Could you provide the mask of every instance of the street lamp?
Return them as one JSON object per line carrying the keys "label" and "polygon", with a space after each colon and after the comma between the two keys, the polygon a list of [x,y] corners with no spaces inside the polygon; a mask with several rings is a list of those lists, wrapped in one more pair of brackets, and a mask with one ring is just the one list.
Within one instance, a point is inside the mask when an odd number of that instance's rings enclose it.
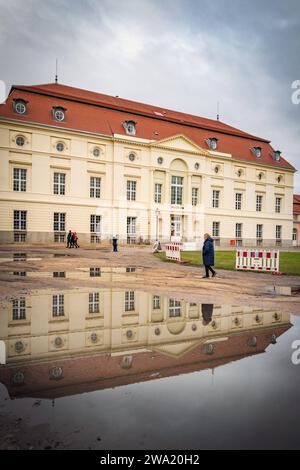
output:
{"label": "street lamp", "polygon": [[156,221],[156,241],[158,241],[158,217],[160,212],[158,208],[155,209]]}

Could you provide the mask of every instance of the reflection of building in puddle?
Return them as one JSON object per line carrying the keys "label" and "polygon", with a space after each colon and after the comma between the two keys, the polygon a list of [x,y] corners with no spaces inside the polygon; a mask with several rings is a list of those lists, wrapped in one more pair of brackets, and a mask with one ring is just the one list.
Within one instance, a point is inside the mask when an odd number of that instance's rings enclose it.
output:
{"label": "reflection of building in puddle", "polygon": [[76,271],[55,271],[51,272],[39,271],[13,271],[9,274],[16,276],[21,276],[31,278],[55,278],[80,279],[87,279],[96,277],[100,277],[104,281],[113,281],[122,280],[122,274],[135,273],[139,270],[135,267],[131,266],[127,267],[105,267],[93,266],[95,267],[77,269]]}
{"label": "reflection of building in puddle", "polygon": [[[48,291],[42,294],[23,295],[0,310],[0,339],[6,342],[7,365],[0,369],[0,380],[7,385],[13,395],[39,395],[50,396],[80,392],[86,389],[104,388],[161,376],[166,376],[213,367],[263,351],[290,327],[289,316],[272,310],[264,311],[247,307],[190,303],[144,292],[130,290],[86,288],[75,290]],[[54,390],[61,387],[71,387],[68,391]]]}

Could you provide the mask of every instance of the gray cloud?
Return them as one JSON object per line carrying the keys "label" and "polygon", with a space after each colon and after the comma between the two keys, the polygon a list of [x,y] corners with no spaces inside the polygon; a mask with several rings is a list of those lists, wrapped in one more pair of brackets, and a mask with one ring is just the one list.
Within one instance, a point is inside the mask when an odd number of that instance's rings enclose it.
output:
{"label": "gray cloud", "polygon": [[[239,128],[270,139],[275,147],[282,150],[285,156],[295,167],[299,166],[299,139],[300,105],[293,105],[291,99],[291,83],[300,78],[300,2],[296,0],[213,0],[85,0],[9,0],[0,0],[1,15],[0,34],[1,78],[11,87],[11,83],[30,84],[54,81],[55,57],[59,57],[59,81],[71,85],[168,107],[209,117],[216,117],[216,101],[220,101],[221,119]],[[295,180],[296,191],[300,194],[300,178],[297,174]]]}

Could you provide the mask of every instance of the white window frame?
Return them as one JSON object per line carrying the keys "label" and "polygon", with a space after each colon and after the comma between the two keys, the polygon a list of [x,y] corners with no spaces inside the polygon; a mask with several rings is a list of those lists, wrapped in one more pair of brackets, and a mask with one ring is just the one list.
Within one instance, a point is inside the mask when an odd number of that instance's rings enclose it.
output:
{"label": "white window frame", "polygon": [[53,228],[54,232],[65,232],[66,217],[66,213],[54,212],[53,217]]}
{"label": "white window frame", "polygon": [[157,295],[153,295],[153,310],[160,310],[161,306],[161,297]]}
{"label": "white window frame", "polygon": [[26,231],[27,229],[27,211],[19,210],[14,210],[13,217],[14,217],[13,222],[14,230],[22,231]]}
{"label": "white window frame", "polygon": [[53,177],[53,194],[56,195],[65,195],[66,185],[66,173],[56,172],[54,172]]}
{"label": "white window frame", "polygon": [[64,316],[64,294],[54,294],[52,297],[52,315],[53,317],[57,317]]}
{"label": "white window frame", "polygon": [[212,226],[212,236],[215,237],[220,237],[220,222],[218,221],[213,221]]}
{"label": "white window frame", "polygon": [[26,319],[26,302],[25,297],[19,297],[21,298],[15,299],[12,302],[12,317],[13,321],[24,320]]}
{"label": "white window frame", "polygon": [[13,168],[13,191],[24,192],[26,192],[27,176],[27,169],[21,168]]}
{"label": "white window frame", "polygon": [[181,301],[180,301],[173,299],[169,299],[169,318],[181,317],[182,315],[182,310]]}
{"label": "white window frame", "polygon": [[127,200],[130,201],[136,201],[136,196],[137,182],[134,180],[127,180]]}
{"label": "white window frame", "polygon": [[183,203],[183,177],[174,175],[172,175],[171,178],[171,204],[174,205],[182,205]]}
{"label": "white window frame", "polygon": [[93,198],[100,198],[101,196],[101,179],[100,177],[92,176],[90,178],[90,197]]}
{"label": "white window frame", "polygon": [[162,184],[160,183],[155,183],[154,194],[154,202],[160,204],[162,201]]}
{"label": "white window frame", "polygon": [[236,239],[240,239],[242,238],[243,224],[241,223],[236,223],[235,228],[235,237]]}
{"label": "white window frame", "polygon": [[239,192],[235,193],[235,209],[237,210],[241,210],[242,208],[242,193],[237,193]]}
{"label": "white window frame", "polygon": [[196,187],[192,187],[192,206],[197,206],[198,204],[198,197],[199,189]]}
{"label": "white window frame", "polygon": [[281,240],[282,238],[282,225],[276,225],[275,230],[275,236],[276,240]]}
{"label": "white window frame", "polygon": [[98,313],[100,312],[99,293],[100,292],[93,292],[89,293],[89,313],[92,314]]}
{"label": "white window frame", "polygon": [[126,312],[130,311],[134,311],[135,309],[135,292],[133,291],[125,291],[125,310]]}
{"label": "white window frame", "polygon": [[281,213],[282,203],[282,198],[280,197],[275,197],[275,213]]}
{"label": "white window frame", "polygon": [[101,215],[95,214],[91,214],[90,217],[90,233],[100,235],[101,231]]}
{"label": "white window frame", "polygon": [[212,194],[212,207],[215,208],[219,208],[220,204],[220,190],[217,190],[213,189]]}
{"label": "white window frame", "polygon": [[257,224],[256,227],[256,238],[259,239],[263,239],[263,224]]}
{"label": "white window frame", "polygon": [[260,212],[262,211],[263,203],[263,196],[261,195],[256,195],[256,212]]}

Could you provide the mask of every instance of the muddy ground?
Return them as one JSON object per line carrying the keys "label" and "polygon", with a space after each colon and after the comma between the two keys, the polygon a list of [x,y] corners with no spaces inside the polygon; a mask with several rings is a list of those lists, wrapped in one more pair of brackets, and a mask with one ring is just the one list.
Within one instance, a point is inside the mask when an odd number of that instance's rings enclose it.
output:
{"label": "muddy ground", "polygon": [[[88,248],[84,249],[44,248],[26,246],[18,247],[1,245],[0,250],[0,299],[1,303],[10,301],[14,297],[29,292],[47,288],[60,289],[77,288],[86,286],[131,288],[171,296],[191,302],[213,303],[218,304],[250,305],[268,309],[279,309],[289,313],[300,314],[300,296],[294,295],[290,296],[274,295],[266,292],[276,286],[300,286],[300,276],[276,276],[269,274],[222,270],[218,270],[218,276],[213,279],[202,279],[203,272],[202,268],[161,261],[152,254],[150,247],[121,247],[119,253],[113,253],[109,246],[98,245],[95,249]],[[113,282],[107,280],[100,277],[92,278],[58,278],[37,276],[33,277],[21,277],[13,275],[12,271],[23,271],[47,272],[60,271],[73,272],[79,269],[97,267],[120,267],[137,266],[137,272],[133,275],[129,273],[119,277],[113,275]],[[17,252],[27,253],[27,258],[42,258],[24,261],[5,260],[6,254],[8,258]]]}

